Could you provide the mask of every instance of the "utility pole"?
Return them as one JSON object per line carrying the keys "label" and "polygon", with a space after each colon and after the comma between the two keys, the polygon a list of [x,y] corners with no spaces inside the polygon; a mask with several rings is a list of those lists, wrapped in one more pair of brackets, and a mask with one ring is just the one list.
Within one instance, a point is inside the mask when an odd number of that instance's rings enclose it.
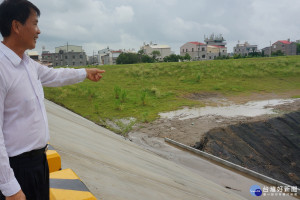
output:
{"label": "utility pole", "polygon": [[269,56],[271,57],[272,48],[271,41],[270,42],[270,55]]}

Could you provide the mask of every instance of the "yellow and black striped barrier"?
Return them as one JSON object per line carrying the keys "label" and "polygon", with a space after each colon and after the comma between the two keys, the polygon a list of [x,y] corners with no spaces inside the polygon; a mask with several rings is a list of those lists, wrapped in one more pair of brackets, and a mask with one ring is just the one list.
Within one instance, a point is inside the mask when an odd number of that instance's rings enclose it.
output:
{"label": "yellow and black striped barrier", "polygon": [[85,185],[73,171],[73,170],[69,169],[65,169],[59,171],[50,173],[50,200],[70,200],[68,199],[77,200],[97,200],[95,197],[88,189]]}
{"label": "yellow and black striped barrier", "polygon": [[48,145],[48,150],[46,151],[47,161],[48,159],[49,171],[50,173],[53,172],[61,170],[61,158],[60,156],[51,145]]}

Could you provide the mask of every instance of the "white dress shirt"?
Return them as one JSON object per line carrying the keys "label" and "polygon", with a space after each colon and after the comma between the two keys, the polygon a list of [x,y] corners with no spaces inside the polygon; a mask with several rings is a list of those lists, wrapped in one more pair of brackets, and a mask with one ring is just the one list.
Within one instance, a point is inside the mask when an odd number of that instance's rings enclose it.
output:
{"label": "white dress shirt", "polygon": [[44,102],[44,95],[42,85],[50,87],[60,86],[77,83],[83,81],[86,77],[86,73],[85,69],[75,69],[65,68],[55,69],[44,66],[34,61],[24,54],[22,59],[10,49],[0,42],[0,189],[5,196],[10,196],[16,193],[21,189],[9,164],[9,158],[35,149],[43,148],[47,143],[49,139],[48,122]]}

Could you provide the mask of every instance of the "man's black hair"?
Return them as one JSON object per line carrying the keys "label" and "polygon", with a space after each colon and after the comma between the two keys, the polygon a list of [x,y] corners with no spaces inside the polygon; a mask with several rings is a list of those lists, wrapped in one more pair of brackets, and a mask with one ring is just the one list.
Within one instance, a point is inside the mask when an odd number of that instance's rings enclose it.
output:
{"label": "man's black hair", "polygon": [[8,37],[11,33],[11,28],[13,19],[18,21],[24,25],[26,21],[29,17],[32,10],[36,11],[37,15],[40,16],[40,10],[33,4],[27,0],[3,0],[3,1],[0,5],[0,31],[3,37]]}

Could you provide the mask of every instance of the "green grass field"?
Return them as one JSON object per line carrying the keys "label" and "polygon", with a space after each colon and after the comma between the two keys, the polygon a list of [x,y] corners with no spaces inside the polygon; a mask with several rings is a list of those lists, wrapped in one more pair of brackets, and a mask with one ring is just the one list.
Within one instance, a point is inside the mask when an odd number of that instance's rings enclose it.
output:
{"label": "green grass field", "polygon": [[300,56],[292,56],[288,57],[257,58],[247,59],[238,59],[191,62],[171,63],[161,63],[105,66],[98,66],[98,68],[106,70],[103,78],[98,84],[87,80],[79,84],[57,88],[44,88],[46,98],[63,106],[93,121],[98,124],[105,125],[104,121],[107,119],[112,120],[133,117],[140,121],[151,121],[157,118],[159,112],[175,110],[185,106],[202,106],[203,104],[199,101],[186,98],[189,94],[196,93],[219,93],[226,96],[250,94],[254,92],[277,93],[293,90],[300,89]]}

